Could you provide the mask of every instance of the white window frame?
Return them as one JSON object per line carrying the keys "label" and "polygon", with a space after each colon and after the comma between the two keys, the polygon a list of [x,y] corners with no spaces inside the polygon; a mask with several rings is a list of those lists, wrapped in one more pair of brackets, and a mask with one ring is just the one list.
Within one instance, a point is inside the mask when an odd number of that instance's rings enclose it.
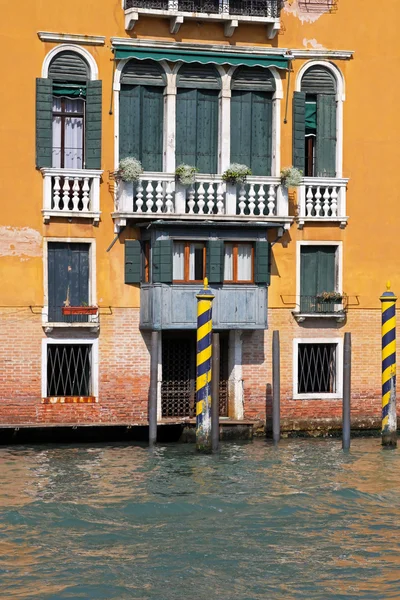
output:
{"label": "white window frame", "polygon": [[75,52],[85,59],[89,66],[90,74],[89,80],[98,80],[98,69],[97,64],[93,56],[84,48],[78,45],[72,44],[59,44],[50,50],[46,56],[42,64],[42,71],[41,78],[48,78],[48,73],[50,65],[53,60],[56,56],[58,54],[65,51]]}
{"label": "white window frame", "polygon": [[[310,399],[341,399],[343,395],[343,338],[338,338],[321,337],[317,338],[297,338],[293,339],[293,399],[305,400]],[[298,393],[298,349],[300,344],[336,344],[336,393],[310,393],[302,394]]]}
{"label": "white window frame", "polygon": [[296,248],[296,297],[297,313],[300,309],[301,281],[301,248],[307,246],[334,246],[337,248],[336,253],[336,273],[335,290],[331,290],[343,294],[343,241],[297,241]]}
{"label": "white window frame", "polygon": [[[167,81],[164,94],[163,172],[174,173],[176,166],[176,112],[177,78],[178,71],[185,62],[177,62],[170,68],[165,60],[158,62],[165,73]],[[220,65],[215,65],[221,79],[221,88],[219,98],[218,163],[218,175],[227,169],[230,163],[230,141],[231,87],[233,74],[238,67],[230,67],[227,71]],[[272,110],[272,149],[271,176],[280,177],[281,163],[280,159],[281,149],[281,101],[283,97],[283,89],[282,80],[278,69],[272,66],[269,69],[275,80],[275,91],[273,95]],[[118,170],[119,160],[119,98],[121,86],[121,79],[123,68],[130,59],[123,59],[118,62],[115,70],[113,87],[114,95],[114,169]]]}
{"label": "white window frame", "polygon": [[91,377],[92,395],[98,402],[99,386],[99,342],[98,338],[84,338],[79,337],[75,338],[46,338],[42,340],[42,369],[41,386],[42,398],[47,398],[47,371],[47,347],[54,344],[63,345],[73,345],[82,344],[91,345],[91,356],[92,360],[91,369]]}
{"label": "white window frame", "polygon": [[303,65],[297,74],[295,86],[295,91],[301,91],[301,82],[304,75],[309,68],[315,66],[319,66],[324,67],[332,73],[336,81],[336,85],[337,89],[336,94],[337,109],[336,118],[336,173],[335,178],[343,178],[343,104],[345,100],[345,83],[343,75],[337,66],[333,63],[323,60],[310,60]]}
{"label": "white window frame", "polygon": [[96,268],[96,242],[95,238],[81,238],[59,237],[47,237],[43,239],[43,281],[44,297],[42,313],[42,324],[47,327],[51,325],[68,329],[75,328],[86,328],[91,327],[95,324],[90,322],[90,315],[88,322],[79,323],[68,323],[60,322],[52,323],[48,321],[49,304],[48,293],[48,243],[83,243],[89,245],[89,298],[88,305],[97,306],[97,291]]}

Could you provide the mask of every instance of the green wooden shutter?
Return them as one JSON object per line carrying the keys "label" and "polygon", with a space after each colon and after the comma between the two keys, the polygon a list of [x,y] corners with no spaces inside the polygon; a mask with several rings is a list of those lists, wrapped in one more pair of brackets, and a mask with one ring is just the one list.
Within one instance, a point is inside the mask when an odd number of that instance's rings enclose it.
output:
{"label": "green wooden shutter", "polygon": [[183,163],[196,166],[196,151],[197,115],[197,89],[178,89],[176,108],[176,162],[177,166]]}
{"label": "green wooden shutter", "polygon": [[210,240],[207,245],[207,268],[206,270],[208,279],[210,283],[222,283],[223,279],[224,253],[224,242],[221,240]]}
{"label": "green wooden shutter", "polygon": [[294,92],[293,99],[293,166],[300,169],[304,172],[305,168],[305,102],[306,96],[305,92]]}
{"label": "green wooden shutter", "polygon": [[142,104],[141,127],[141,141],[142,139],[140,158],[143,167],[145,171],[152,171],[159,172],[163,170],[163,128],[164,88],[155,86],[141,86]]}
{"label": "green wooden shutter", "polygon": [[119,118],[119,154],[120,160],[129,156],[140,159],[141,137],[140,133],[141,129],[140,120],[141,122],[141,87],[138,85],[121,85],[120,95]]}
{"label": "green wooden shutter", "polygon": [[317,294],[326,291],[328,292],[335,291],[335,285],[336,275],[335,271],[336,267],[336,246],[322,246],[318,248],[317,282],[316,292]]}
{"label": "green wooden shutter", "polygon": [[155,283],[172,283],[172,266],[173,262],[172,259],[173,243],[171,239],[166,240],[157,240],[153,246],[152,255],[152,281]]}
{"label": "green wooden shutter", "polygon": [[101,169],[102,117],[102,81],[87,81],[86,111],[85,134],[85,167],[89,169]]}
{"label": "green wooden shutter", "polygon": [[309,246],[301,247],[300,272],[300,295],[306,297],[315,296],[317,293],[318,253],[318,247]]}
{"label": "green wooden shutter", "polygon": [[45,167],[52,167],[52,80],[48,79],[38,78],[36,80],[36,165],[38,168]]}
{"label": "green wooden shutter", "polygon": [[140,283],[141,279],[142,267],[142,258],[141,245],[140,241],[136,240],[125,240],[125,283]]}
{"label": "green wooden shutter", "polygon": [[316,146],[316,173],[318,177],[335,177],[336,173],[336,100],[334,95],[317,94],[317,123]]}
{"label": "green wooden shutter", "polygon": [[264,284],[270,284],[270,274],[271,252],[271,247],[269,242],[263,241],[256,241],[255,244],[255,254],[254,277],[255,283]]}
{"label": "green wooden shutter", "polygon": [[233,90],[231,100],[231,154],[230,159],[231,163],[241,163],[251,167],[251,139],[252,135],[251,116],[251,105],[252,91]]}
{"label": "green wooden shutter", "polygon": [[272,99],[270,94],[260,91],[254,91],[252,94],[252,115],[251,126],[252,136],[250,165],[253,175],[271,175],[272,145]]}

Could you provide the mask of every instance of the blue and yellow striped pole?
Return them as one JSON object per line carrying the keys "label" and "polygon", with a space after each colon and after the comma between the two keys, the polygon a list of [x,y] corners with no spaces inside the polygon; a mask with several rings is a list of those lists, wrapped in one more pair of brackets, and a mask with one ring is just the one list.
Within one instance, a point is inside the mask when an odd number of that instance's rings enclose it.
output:
{"label": "blue and yellow striped pole", "polygon": [[397,446],[397,425],[396,402],[396,304],[397,298],[390,288],[390,282],[387,282],[387,288],[380,298],[382,309],[382,445],[387,446]]}
{"label": "blue and yellow striped pole", "polygon": [[204,288],[196,295],[197,301],[197,356],[196,365],[197,369],[196,390],[196,450],[204,452],[212,452],[211,424],[211,387],[212,373],[211,369],[212,349],[212,303],[214,296],[208,286],[208,281],[205,277],[204,284]]}

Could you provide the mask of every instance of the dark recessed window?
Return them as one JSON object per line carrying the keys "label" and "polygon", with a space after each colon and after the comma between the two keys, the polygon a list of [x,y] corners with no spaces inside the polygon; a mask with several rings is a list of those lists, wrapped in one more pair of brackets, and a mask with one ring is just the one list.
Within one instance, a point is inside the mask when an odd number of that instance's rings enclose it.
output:
{"label": "dark recessed window", "polygon": [[337,343],[304,343],[298,345],[298,394],[305,394],[330,393],[332,394],[337,392]]}

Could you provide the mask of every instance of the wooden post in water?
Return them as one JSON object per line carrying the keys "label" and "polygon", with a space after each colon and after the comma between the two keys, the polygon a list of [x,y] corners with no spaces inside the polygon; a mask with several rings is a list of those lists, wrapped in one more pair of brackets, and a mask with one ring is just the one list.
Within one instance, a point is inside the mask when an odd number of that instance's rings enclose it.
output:
{"label": "wooden post in water", "polygon": [[158,353],[159,337],[160,333],[157,331],[152,331],[151,340],[150,374],[150,381],[149,404],[148,410],[149,430],[149,445],[152,446],[157,442],[157,395],[158,373]]}
{"label": "wooden post in water", "polygon": [[219,398],[220,352],[220,337],[219,333],[213,333],[212,336],[212,402],[211,406],[212,426],[212,453],[217,452],[219,447]]}
{"label": "wooden post in water", "polygon": [[391,290],[390,282],[388,281],[386,290],[380,298],[382,309],[382,446],[397,447],[397,424],[396,401],[396,304],[397,298]]}
{"label": "wooden post in water", "polygon": [[273,439],[274,443],[278,443],[280,439],[280,344],[279,331],[273,331],[272,350],[273,359],[272,362],[273,395],[272,418]]}
{"label": "wooden post in water", "polygon": [[350,418],[351,412],[350,408],[351,406],[351,333],[345,333],[344,340],[343,367],[343,395],[342,418],[342,448],[347,451],[350,447],[350,436],[351,422]]}

